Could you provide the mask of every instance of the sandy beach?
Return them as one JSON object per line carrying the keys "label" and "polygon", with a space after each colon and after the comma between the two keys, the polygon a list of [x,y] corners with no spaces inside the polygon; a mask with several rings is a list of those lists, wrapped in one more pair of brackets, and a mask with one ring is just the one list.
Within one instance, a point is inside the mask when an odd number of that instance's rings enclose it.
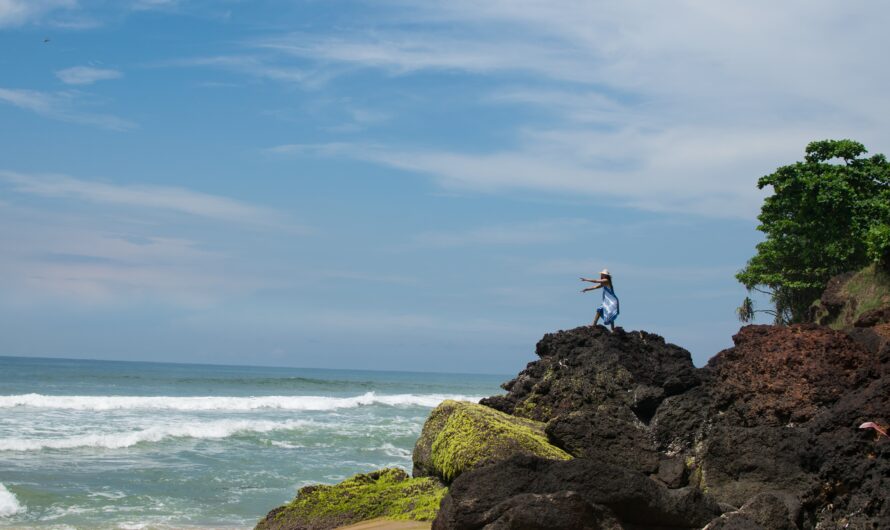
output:
{"label": "sandy beach", "polygon": [[429,530],[432,524],[416,521],[396,521],[384,519],[375,519],[339,528],[342,530]]}

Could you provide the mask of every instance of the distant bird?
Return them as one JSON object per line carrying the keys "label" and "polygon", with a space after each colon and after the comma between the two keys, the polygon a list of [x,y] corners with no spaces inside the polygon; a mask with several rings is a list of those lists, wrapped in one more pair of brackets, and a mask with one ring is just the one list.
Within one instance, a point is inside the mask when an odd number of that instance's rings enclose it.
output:
{"label": "distant bird", "polygon": [[888,435],[887,431],[882,428],[878,425],[873,422],[865,422],[858,428],[863,429],[869,429],[874,430],[878,432],[884,436],[890,438],[890,435]]}
{"label": "distant bird", "polygon": [[44,44],[49,43],[51,39],[49,38],[44,38],[43,41]]}

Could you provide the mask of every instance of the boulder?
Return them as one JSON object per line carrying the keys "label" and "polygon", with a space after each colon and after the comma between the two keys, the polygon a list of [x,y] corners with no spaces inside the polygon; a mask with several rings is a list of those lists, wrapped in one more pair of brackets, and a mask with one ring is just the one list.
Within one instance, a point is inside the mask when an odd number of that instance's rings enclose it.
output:
{"label": "boulder", "polygon": [[510,512],[512,517],[534,519],[542,508],[531,506],[529,515],[519,515],[529,494],[535,495],[536,502],[544,502],[558,493],[572,492],[571,498],[561,498],[560,502],[581,527],[599,528],[612,518],[625,527],[658,528],[701,528],[722,512],[715,500],[695,488],[671,490],[637,472],[594,460],[580,458],[567,461],[548,460],[525,455],[518,455],[506,460],[467,472],[454,481],[433,524],[433,529],[471,530],[497,524],[499,518]]}
{"label": "boulder", "polygon": [[539,360],[531,363],[515,378],[503,385],[507,395],[484,399],[481,403],[507,413],[544,422],[576,411],[594,409],[604,405],[614,408],[626,407],[644,424],[649,422],[662,400],[682,392],[700,383],[689,352],[675,345],[666,343],[661,336],[638,331],[626,332],[620,327],[613,334],[602,327],[585,327],[545,335],[537,345],[536,350]]}
{"label": "boulder", "polygon": [[656,472],[658,468],[659,456],[650,432],[626,407],[611,409],[606,406],[598,409],[578,411],[554,418],[547,424],[545,431],[554,444],[564,449],[574,456],[600,460],[609,463],[630,468],[647,474]]}
{"label": "boulder", "polygon": [[432,411],[415,446],[413,460],[415,476],[435,476],[446,482],[451,482],[465,471],[518,454],[525,454],[560,460],[570,459],[571,455],[550,443],[544,431],[544,424],[524,418],[515,417],[479,404],[447,400]]}
{"label": "boulder", "polygon": [[383,517],[391,519],[427,521],[434,519],[441,500],[447,491],[446,487],[434,478],[409,478],[405,471],[397,468],[388,468],[365,474],[358,474],[336,485],[314,485],[301,488],[293,501],[271,511],[256,525],[256,530],[327,530],[372,519]]}

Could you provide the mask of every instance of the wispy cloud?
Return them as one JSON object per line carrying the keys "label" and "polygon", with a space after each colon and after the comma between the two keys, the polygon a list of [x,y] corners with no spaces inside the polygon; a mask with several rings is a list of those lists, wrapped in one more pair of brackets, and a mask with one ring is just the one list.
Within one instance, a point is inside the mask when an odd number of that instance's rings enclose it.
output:
{"label": "wispy cloud", "polygon": [[[668,138],[642,131],[629,131],[622,133],[577,130],[526,131],[523,144],[514,149],[482,154],[338,142],[325,144],[285,144],[268,148],[266,152],[277,155],[347,157],[363,160],[410,172],[432,176],[445,188],[490,193],[509,191],[532,191],[613,200],[617,204],[646,210],[726,217],[750,217],[762,197],[752,182],[767,168],[782,163],[787,142],[802,146],[809,136],[802,131],[766,134],[759,137],[715,131],[709,137],[701,131],[677,131]],[[733,166],[745,178],[719,179],[727,166]]]}
{"label": "wispy cloud", "polygon": [[260,79],[299,85],[308,89],[315,89],[320,87],[332,77],[333,73],[301,65],[285,63],[261,56],[248,54],[232,54],[186,58],[157,62],[152,66],[161,67],[211,67],[249,76]]}
{"label": "wispy cloud", "polygon": [[262,240],[291,240],[294,235],[306,234],[307,229],[294,223],[288,216],[275,210],[224,197],[176,187],[115,184],[78,179],[65,175],[27,174],[0,170],[0,190],[10,200],[0,210],[0,288],[6,297],[24,304],[52,303],[60,299],[75,299],[78,304],[155,303],[178,306],[198,307],[292,282],[293,264],[272,267],[267,259],[261,267],[255,261],[255,248],[263,248],[263,243],[253,243],[253,238],[219,237],[222,224],[227,235],[237,231],[263,235]]}
{"label": "wispy cloud", "polygon": [[218,220],[269,225],[290,226],[295,229],[300,227],[288,225],[286,216],[276,211],[229,198],[176,187],[139,185],[123,185],[77,179],[66,175],[52,174],[26,174],[8,171],[0,171],[0,181],[4,181],[18,193],[83,201],[92,203],[161,210]]}
{"label": "wispy cloud", "polygon": [[[890,112],[886,91],[890,86],[890,73],[873,71],[890,39],[884,29],[890,22],[890,13],[874,1],[843,6],[823,0],[806,6],[762,1],[724,3],[719,9],[692,0],[663,4],[523,0],[513,1],[429,3],[409,0],[392,4],[399,8],[390,20],[371,20],[366,27],[335,35],[298,33],[268,36],[248,44],[266,54],[269,65],[297,60],[304,68],[377,70],[389,76],[412,76],[431,72],[475,77],[489,88],[481,103],[516,107],[527,123],[504,133],[499,146],[469,150],[418,145],[414,139],[392,140],[386,145],[278,145],[272,152],[358,158],[434,178],[443,186],[491,192],[521,190],[604,198],[632,208],[726,217],[751,217],[762,197],[755,187],[757,177],[800,156],[806,142],[825,137],[856,137],[873,146],[890,144],[882,116]],[[846,75],[826,76],[826,71],[843,71]]]}
{"label": "wispy cloud", "polygon": [[87,66],[76,66],[56,71],[56,75],[63,83],[74,85],[88,85],[103,80],[117,79],[123,76],[118,70],[110,69],[98,68]]}
{"label": "wispy cloud", "polygon": [[80,110],[78,103],[81,94],[70,92],[57,92],[53,93],[33,90],[0,88],[0,101],[19,107],[45,117],[61,121],[83,124],[118,131],[125,131],[138,127],[135,123],[110,114],[96,113]]}
{"label": "wispy cloud", "polygon": [[17,26],[32,22],[46,14],[56,10],[71,9],[77,7],[77,0],[0,0],[0,27],[9,26]]}
{"label": "wispy cloud", "polygon": [[590,221],[583,219],[557,219],[534,222],[528,222],[478,227],[456,231],[446,231],[424,232],[414,237],[414,242],[423,246],[448,248],[473,245],[496,246],[529,245],[536,245],[567,241],[573,239],[579,230],[590,229]]}

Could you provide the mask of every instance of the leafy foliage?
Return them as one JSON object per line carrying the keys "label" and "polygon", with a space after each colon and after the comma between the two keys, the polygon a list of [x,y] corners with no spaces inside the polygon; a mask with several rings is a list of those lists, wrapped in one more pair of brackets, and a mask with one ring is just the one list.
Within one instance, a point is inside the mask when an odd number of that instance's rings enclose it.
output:
{"label": "leafy foliage", "polygon": [[[758,181],[758,188],[772,187],[773,194],[765,199],[760,213],[758,230],[763,231],[767,238],[757,246],[757,252],[735,277],[747,288],[770,294],[776,310],[770,312],[779,324],[805,321],[809,307],[819,297],[831,276],[861,268],[871,261],[886,261],[890,248],[890,165],[883,154],[863,158],[867,151],[861,143],[850,140],[824,140],[809,143],[804,161],[781,167]],[[741,319],[748,322],[756,312],[748,299],[738,311]]]}

